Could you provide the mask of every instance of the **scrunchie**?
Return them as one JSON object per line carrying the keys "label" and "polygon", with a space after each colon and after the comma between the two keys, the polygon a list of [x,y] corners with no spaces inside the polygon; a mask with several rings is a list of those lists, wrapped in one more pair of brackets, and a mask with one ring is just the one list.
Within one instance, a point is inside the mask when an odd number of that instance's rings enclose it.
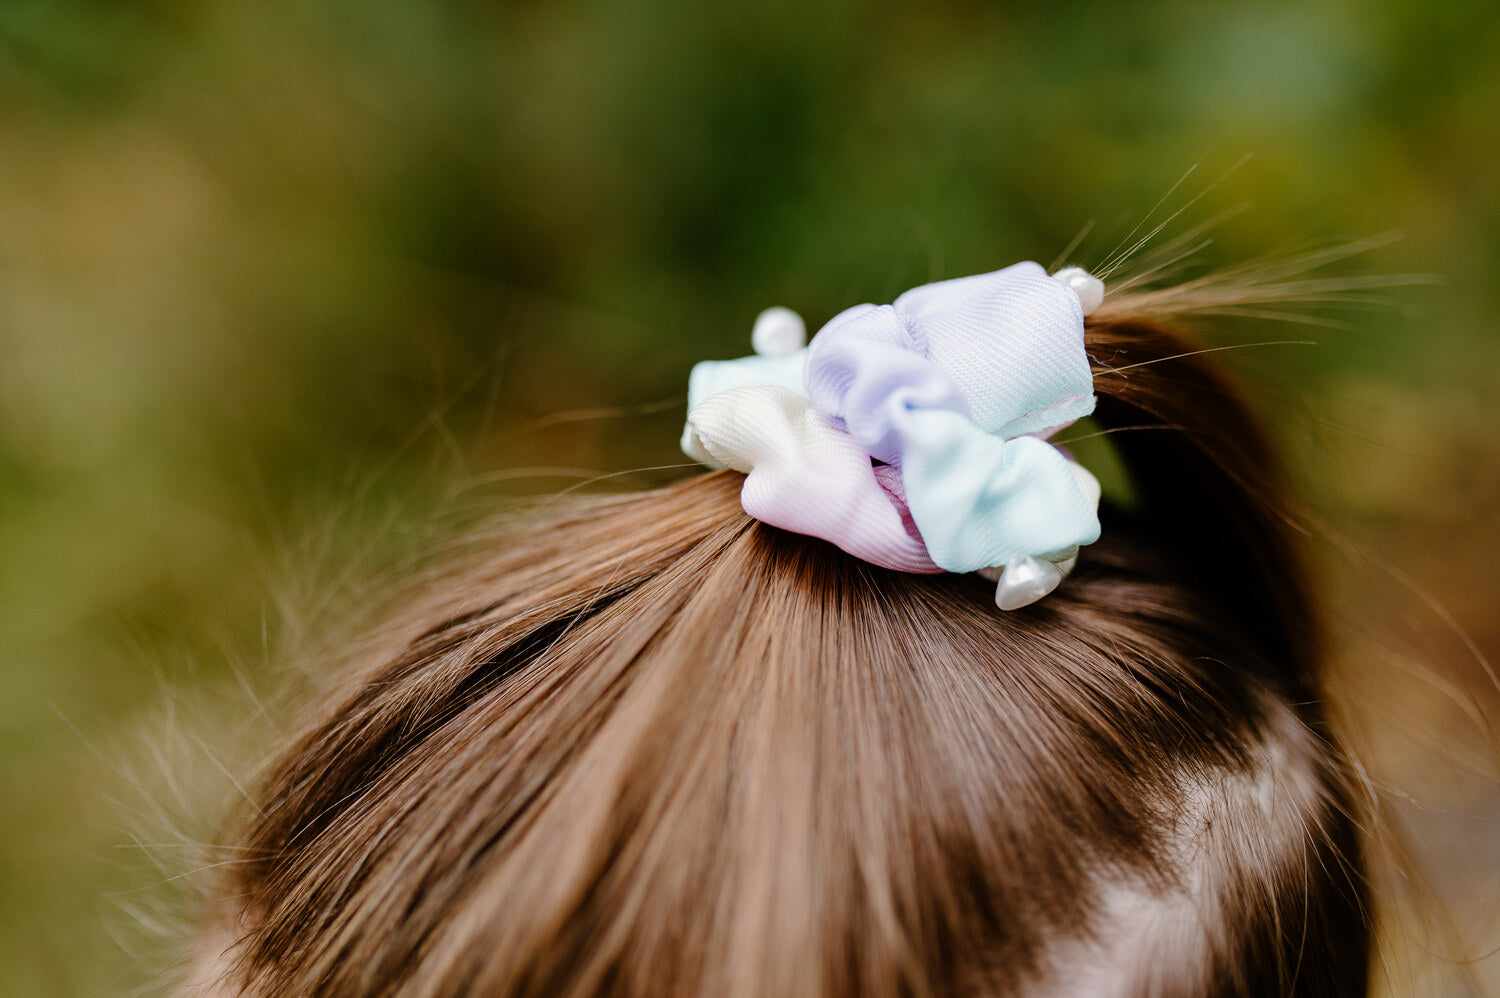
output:
{"label": "scrunchie", "polygon": [[807,348],[800,348],[800,321],[783,309],[756,327],[757,356],[694,366],[683,450],[700,463],[746,472],[741,502],[747,513],[771,525],[822,538],[871,563],[907,572],[1003,570],[997,602],[1023,605],[1057,584],[1078,547],[1098,539],[1098,484],[1045,437],[1093,411],[1092,376],[1083,343],[1084,305],[1097,306],[1103,285],[1079,270],[1051,276],[1029,261],[991,273],[915,287],[887,306],[859,305],[830,319]]}

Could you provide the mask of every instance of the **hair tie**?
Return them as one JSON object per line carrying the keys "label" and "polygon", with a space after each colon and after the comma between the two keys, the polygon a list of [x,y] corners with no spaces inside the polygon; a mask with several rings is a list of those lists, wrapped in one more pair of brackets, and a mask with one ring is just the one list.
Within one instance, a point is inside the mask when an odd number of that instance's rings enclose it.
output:
{"label": "hair tie", "polygon": [[752,339],[755,355],[737,360],[699,363],[691,371],[683,451],[699,463],[746,473],[740,500],[748,515],[779,528],[822,538],[864,561],[905,572],[980,572],[997,581],[996,603],[1006,610],[1026,605],[1053,590],[1074,564],[1079,547],[1098,539],[1098,481],[1046,438],[1093,410],[1092,375],[1083,342],[1084,316],[1103,300],[1103,283],[1075,267],[1049,277],[1041,266],[1027,261],[995,272],[916,287],[887,305],[858,305],[826,323],[807,347],[802,320],[787,308],[768,309],[757,319]]}

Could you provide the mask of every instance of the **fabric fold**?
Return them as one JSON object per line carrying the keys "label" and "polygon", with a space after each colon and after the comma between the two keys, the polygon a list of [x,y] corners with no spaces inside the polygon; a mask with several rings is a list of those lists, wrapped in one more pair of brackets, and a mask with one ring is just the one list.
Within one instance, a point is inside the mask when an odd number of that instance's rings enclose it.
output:
{"label": "fabric fold", "polygon": [[964,572],[1004,565],[1015,558],[1055,556],[1098,539],[1097,484],[1090,495],[1079,478],[1089,473],[1069,460],[1057,448],[1034,436],[1007,440],[985,433],[956,413],[937,409],[904,410],[900,417],[906,445],[901,473],[912,515],[932,560],[947,571]]}
{"label": "fabric fold", "polygon": [[948,571],[965,572],[1005,563],[1013,557],[1044,556],[1098,539],[1097,511],[1059,451],[1038,438],[1093,411],[1092,375],[1083,344],[1083,316],[1077,293],[1029,262],[992,273],[936,283],[907,291],[891,305],[846,310],[823,327],[809,347],[806,371],[808,395],[829,424],[846,430],[873,457],[899,467],[911,514],[933,561]]}
{"label": "fabric fold", "polygon": [[740,500],[746,512],[760,521],[794,532],[824,538],[857,558],[884,567],[916,574],[944,571],[930,557],[902,502],[898,483],[882,482],[868,455],[849,435],[826,424],[806,398],[779,385],[728,389],[701,402],[689,413],[688,425],[706,452],[721,465],[747,474]]}

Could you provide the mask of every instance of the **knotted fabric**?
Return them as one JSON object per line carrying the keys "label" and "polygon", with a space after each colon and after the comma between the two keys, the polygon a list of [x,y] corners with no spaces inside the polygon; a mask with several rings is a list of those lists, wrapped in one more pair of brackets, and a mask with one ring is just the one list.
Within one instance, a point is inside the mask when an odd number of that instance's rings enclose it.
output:
{"label": "knotted fabric", "polygon": [[930,284],[907,291],[888,306],[858,305],[829,320],[806,349],[697,365],[690,378],[689,413],[683,448],[694,460],[747,473],[741,501],[748,514],[773,526],[824,538],[864,561],[907,572],[971,572],[1028,557],[1060,559],[1098,538],[1098,484],[1045,438],[1094,409],[1079,293],[1029,261],[987,274]]}

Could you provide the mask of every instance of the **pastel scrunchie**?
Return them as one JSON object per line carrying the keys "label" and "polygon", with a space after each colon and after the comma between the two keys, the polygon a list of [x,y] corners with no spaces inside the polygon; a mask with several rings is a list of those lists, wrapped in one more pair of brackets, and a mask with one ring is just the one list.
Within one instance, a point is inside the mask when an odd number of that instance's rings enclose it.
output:
{"label": "pastel scrunchie", "polygon": [[1083,343],[1084,306],[1097,306],[1103,285],[1076,268],[1052,276],[1030,261],[991,273],[915,287],[887,306],[860,305],[834,316],[803,349],[800,319],[785,310],[769,310],[756,325],[756,356],[694,366],[683,450],[700,463],[747,473],[740,500],[748,515],[777,527],[822,538],[873,564],[908,572],[980,572],[999,580],[997,602],[1007,610],[1030,602],[1056,587],[1080,547],[1097,539],[1099,487],[1094,478],[1045,438],[1093,410],[1092,376]]}

